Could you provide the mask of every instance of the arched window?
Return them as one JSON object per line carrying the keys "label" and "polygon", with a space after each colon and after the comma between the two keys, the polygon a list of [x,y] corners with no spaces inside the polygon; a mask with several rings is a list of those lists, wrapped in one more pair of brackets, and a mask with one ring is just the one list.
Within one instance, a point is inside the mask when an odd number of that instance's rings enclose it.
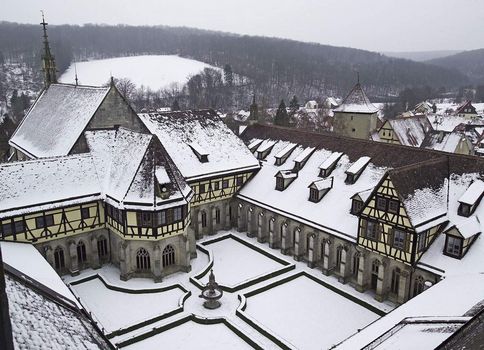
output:
{"label": "arched window", "polygon": [[398,294],[399,289],[400,277],[401,271],[399,268],[395,268],[392,272],[391,281],[391,292],[395,294]]}
{"label": "arched window", "polygon": [[78,263],[83,263],[87,260],[86,247],[83,241],[82,240],[78,242],[77,247],[77,253]]}
{"label": "arched window", "polygon": [[261,212],[260,214],[259,212],[258,219],[258,227],[261,228],[262,226],[264,214]]}
{"label": "arched window", "polygon": [[203,211],[201,213],[201,224],[204,229],[207,225],[207,218],[206,213],[207,212]]}
{"label": "arched window", "polygon": [[63,248],[59,247],[57,247],[54,251],[54,261],[55,269],[59,270],[64,268],[65,266],[64,252]]}
{"label": "arched window", "polygon": [[97,242],[98,254],[99,258],[102,258],[107,256],[108,252],[108,246],[107,239],[104,237],[100,237]]}
{"label": "arched window", "polygon": [[270,232],[274,232],[274,225],[275,219],[273,218],[271,218],[269,222],[269,230]]}
{"label": "arched window", "polygon": [[164,267],[176,264],[175,263],[175,251],[172,245],[167,245],[163,251],[162,255],[162,259],[163,267]]}
{"label": "arched window", "polygon": [[221,213],[219,208],[217,207],[215,210],[215,214],[216,224],[220,224],[221,218]]}
{"label": "arched window", "polygon": [[142,271],[146,270],[149,270],[151,265],[150,262],[150,256],[148,252],[143,248],[141,248],[137,251],[136,258],[136,265],[138,270]]}
{"label": "arched window", "polygon": [[336,265],[339,270],[342,260],[342,256],[343,248],[342,246],[338,246],[336,252]]}
{"label": "arched window", "polygon": [[306,234],[306,248],[307,252],[309,252],[310,246],[310,239],[311,235],[309,234],[310,233]]}
{"label": "arched window", "polygon": [[424,278],[421,276],[417,276],[414,283],[413,294],[413,296],[415,296],[423,292],[425,283]]}
{"label": "arched window", "polygon": [[360,254],[357,252],[353,255],[352,268],[352,272],[353,276],[357,276],[359,269]]}
{"label": "arched window", "polygon": [[280,234],[279,241],[282,242],[284,234],[284,231],[286,227],[286,225],[287,224],[283,223],[280,225],[280,229],[279,236]]}

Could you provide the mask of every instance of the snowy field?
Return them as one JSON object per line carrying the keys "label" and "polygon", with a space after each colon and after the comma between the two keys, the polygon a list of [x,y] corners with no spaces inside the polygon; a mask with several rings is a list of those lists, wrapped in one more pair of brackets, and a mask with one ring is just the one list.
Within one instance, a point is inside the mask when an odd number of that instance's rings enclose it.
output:
{"label": "snowy field", "polygon": [[[213,270],[216,280],[219,284],[232,287],[243,282],[274,271],[285,266],[244,245],[231,237],[217,242],[205,245],[206,249],[212,250],[214,259],[214,265]],[[208,282],[208,273],[200,280],[204,284]]]}
{"label": "snowy field", "polygon": [[247,307],[244,312],[281,338],[285,339],[299,349],[326,349],[341,341],[378,318],[378,315],[306,277],[302,276],[256,295],[247,298]]}
{"label": "snowy field", "polygon": [[154,317],[159,316],[176,308],[180,299],[184,293],[181,289],[176,288],[163,292],[136,294],[132,294],[110,290],[97,278],[80,284],[71,286],[76,295],[80,297],[82,302],[88,310],[92,312],[105,329],[106,333],[110,333],[118,329],[133,325]]}
{"label": "snowy field", "polygon": [[197,74],[205,68],[209,68],[220,69],[202,62],[173,55],[145,55],[139,56],[122,57],[89,61],[72,64],[60,78],[60,82],[65,83],[75,83],[75,71],[77,68],[77,73],[80,84],[97,86],[106,84],[112,76],[118,79],[125,78],[129,78],[138,88],[142,85],[155,91],[159,89],[168,88],[174,83],[178,84],[179,88],[186,84],[187,78],[191,75]]}
{"label": "snowy field", "polygon": [[[171,329],[131,345],[122,348],[128,350],[156,350],[164,348],[172,350],[185,349],[210,350],[243,349],[253,349],[250,346],[223,324],[203,325],[190,321]],[[168,345],[164,347],[163,344]]]}

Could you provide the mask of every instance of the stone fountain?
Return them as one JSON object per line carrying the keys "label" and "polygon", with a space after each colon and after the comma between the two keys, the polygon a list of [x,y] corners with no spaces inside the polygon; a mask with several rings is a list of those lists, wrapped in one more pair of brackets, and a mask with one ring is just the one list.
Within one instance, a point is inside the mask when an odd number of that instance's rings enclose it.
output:
{"label": "stone fountain", "polygon": [[200,296],[201,298],[205,299],[203,306],[208,309],[214,309],[219,308],[221,304],[219,300],[223,295],[223,291],[215,281],[215,277],[211,269],[209,277],[209,281],[203,289]]}

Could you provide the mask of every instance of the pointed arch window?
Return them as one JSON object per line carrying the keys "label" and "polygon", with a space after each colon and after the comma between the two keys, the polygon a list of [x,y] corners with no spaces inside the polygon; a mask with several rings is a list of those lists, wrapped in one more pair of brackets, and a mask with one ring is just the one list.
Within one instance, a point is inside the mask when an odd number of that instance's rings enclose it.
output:
{"label": "pointed arch window", "polygon": [[202,211],[201,216],[201,224],[204,229],[207,225],[207,216],[205,211]]}
{"label": "pointed arch window", "polygon": [[392,271],[391,282],[391,292],[395,294],[398,294],[400,283],[400,278],[401,272],[400,268],[396,268]]}
{"label": "pointed arch window", "polygon": [[163,251],[162,255],[162,259],[163,267],[165,267],[170,266],[175,264],[175,251],[172,245],[167,245]]}
{"label": "pointed arch window", "polygon": [[147,250],[143,248],[141,248],[137,251],[136,258],[136,262],[137,270],[141,271],[145,271],[150,269],[151,265],[150,260],[150,256]]}
{"label": "pointed arch window", "polygon": [[82,263],[86,262],[87,258],[86,247],[83,241],[82,240],[77,243],[77,255],[78,263]]}
{"label": "pointed arch window", "polygon": [[357,252],[353,255],[352,268],[352,272],[353,276],[357,276],[359,269],[360,254]]}
{"label": "pointed arch window", "polygon": [[54,265],[56,270],[60,270],[64,268],[65,268],[65,263],[64,252],[63,248],[59,247],[57,247],[54,251]]}
{"label": "pointed arch window", "polygon": [[424,290],[425,282],[423,277],[421,276],[417,276],[414,283],[413,296],[415,296],[423,292]]}
{"label": "pointed arch window", "polygon": [[102,258],[107,256],[108,252],[108,248],[107,239],[104,237],[100,237],[98,241],[97,240],[97,245],[99,258]]}

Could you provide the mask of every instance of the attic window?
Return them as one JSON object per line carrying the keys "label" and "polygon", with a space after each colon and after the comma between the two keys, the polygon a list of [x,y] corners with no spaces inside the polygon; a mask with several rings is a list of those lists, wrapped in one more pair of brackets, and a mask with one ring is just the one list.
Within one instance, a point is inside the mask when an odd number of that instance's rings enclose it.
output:
{"label": "attic window", "polygon": [[365,157],[360,157],[357,161],[352,164],[351,167],[346,170],[347,177],[345,181],[346,184],[354,184],[362,173],[366,167],[369,163],[371,159],[370,157],[364,156]]}
{"label": "attic window", "polygon": [[296,147],[298,145],[294,144],[288,144],[285,148],[278,152],[275,156],[276,162],[275,160],[275,165],[281,165],[285,163],[285,162],[291,154]]}
{"label": "attic window", "polygon": [[357,198],[353,198],[352,202],[351,213],[352,214],[356,215],[359,214],[363,207],[363,202],[361,199]]}
{"label": "attic window", "polygon": [[280,171],[275,175],[276,179],[276,190],[282,191],[285,189],[297,178],[298,174],[290,170],[283,170],[285,171]]}
{"label": "attic window", "polygon": [[309,147],[305,149],[294,159],[295,164],[294,166],[294,170],[297,171],[301,170],[304,166],[309,158],[311,156],[315,149],[314,147]]}
{"label": "attic window", "polygon": [[249,150],[253,153],[259,146],[262,142],[264,140],[256,139],[255,140],[251,142],[248,146]]}
{"label": "attic window", "polygon": [[462,238],[449,235],[446,235],[445,250],[446,255],[449,255],[453,257],[460,258],[462,253],[463,240]]}
{"label": "attic window", "polygon": [[308,186],[309,190],[310,188],[309,201],[314,202],[319,202],[329,191],[333,186],[333,177],[332,177],[328,179],[318,180],[313,182]]}
{"label": "attic window", "polygon": [[209,161],[208,160],[209,153],[199,145],[195,143],[191,142],[193,143],[189,143],[189,145],[192,150],[195,154],[201,163],[205,163]]}
{"label": "attic window", "polygon": [[467,217],[471,215],[475,210],[479,204],[481,200],[484,193],[484,181],[478,180],[471,184],[462,196],[458,200],[460,204],[458,208],[458,215]]}
{"label": "attic window", "polygon": [[343,154],[344,153],[338,152],[334,152],[319,166],[320,172],[319,176],[324,177],[328,177],[331,173],[335,168],[337,163]]}
{"label": "attic window", "polygon": [[277,141],[268,140],[264,140],[257,149],[256,154],[257,159],[262,160],[266,158],[271,151],[276,142]]}

